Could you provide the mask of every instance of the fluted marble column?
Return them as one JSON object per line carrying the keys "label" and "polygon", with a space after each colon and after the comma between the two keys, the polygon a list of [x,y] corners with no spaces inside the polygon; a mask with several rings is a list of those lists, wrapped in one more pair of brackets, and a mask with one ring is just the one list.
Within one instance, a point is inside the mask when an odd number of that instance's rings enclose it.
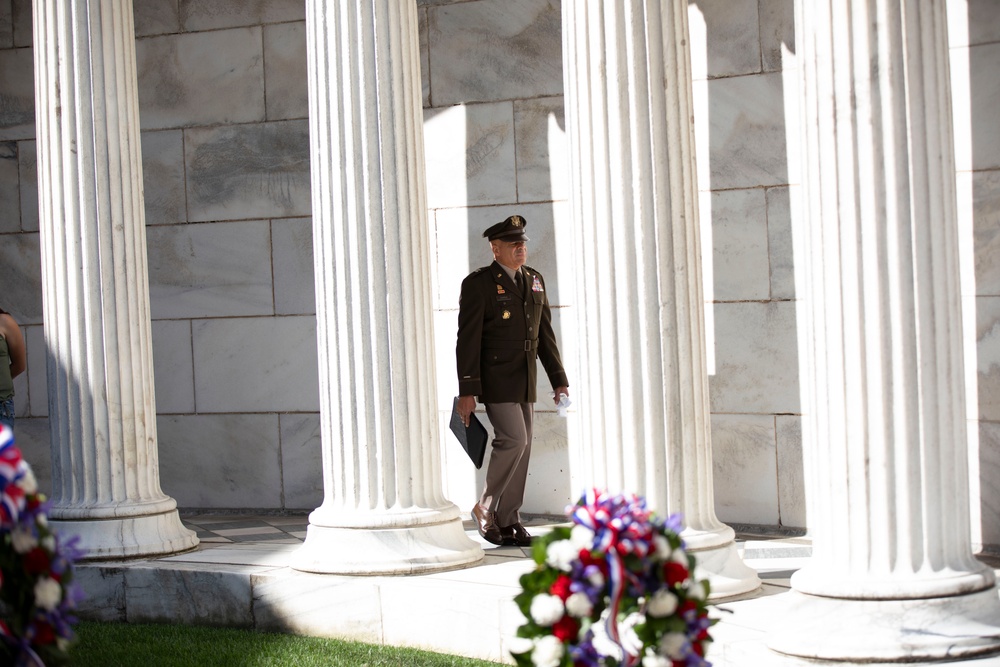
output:
{"label": "fluted marble column", "polygon": [[800,353],[810,381],[803,383],[803,434],[809,521],[814,545],[811,563],[792,577],[791,613],[770,638],[771,648],[797,656],[837,660],[914,662],[961,658],[1000,649],[1000,605],[992,571],[975,560],[971,550],[954,166],[945,3],[920,0],[876,0],[845,3],[838,0],[799,0],[796,7],[798,47],[803,89],[804,202],[798,294],[802,294]]}
{"label": "fluted marble column", "polygon": [[132,4],[130,0],[36,0],[34,7],[34,41],[40,230],[52,456],[52,518],[66,534],[80,534],[89,559],[163,554],[193,548],[199,541],[180,521],[174,500],[162,492],[159,484]]}
{"label": "fluted marble column", "polygon": [[457,507],[443,498],[436,410],[432,314],[428,284],[430,256],[426,206],[416,4],[411,0],[367,0],[363,2],[306,1],[314,240],[324,489],[324,503],[311,513],[306,541],[295,556],[293,568],[320,573],[405,574],[461,566],[483,558],[482,549],[465,535]]}
{"label": "fluted marble column", "polygon": [[686,527],[683,537],[698,559],[700,575],[710,578],[713,598],[727,597],[758,588],[760,579],[737,555],[733,531],[715,516],[693,129],[692,91],[686,0],[576,0],[562,4],[566,113],[571,165],[571,217],[578,226],[577,249],[581,360],[576,402],[582,406],[578,434],[571,434],[573,488],[596,486],[644,495],[652,508],[662,514],[682,513]]}

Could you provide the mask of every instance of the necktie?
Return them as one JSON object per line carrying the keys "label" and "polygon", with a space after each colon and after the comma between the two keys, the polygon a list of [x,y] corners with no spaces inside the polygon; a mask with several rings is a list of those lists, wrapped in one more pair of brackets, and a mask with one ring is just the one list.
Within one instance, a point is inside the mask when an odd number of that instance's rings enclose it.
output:
{"label": "necktie", "polygon": [[518,270],[515,275],[515,282],[517,287],[519,291],[523,295],[525,291],[524,288],[524,281],[522,273]]}

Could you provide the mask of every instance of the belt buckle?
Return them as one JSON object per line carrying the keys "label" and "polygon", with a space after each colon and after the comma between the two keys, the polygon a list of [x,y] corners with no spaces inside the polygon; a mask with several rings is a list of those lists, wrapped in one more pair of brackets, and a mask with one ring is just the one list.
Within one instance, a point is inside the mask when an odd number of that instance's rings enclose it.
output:
{"label": "belt buckle", "polygon": [[532,350],[532,341],[528,339],[527,338],[524,342],[524,351],[528,352]]}

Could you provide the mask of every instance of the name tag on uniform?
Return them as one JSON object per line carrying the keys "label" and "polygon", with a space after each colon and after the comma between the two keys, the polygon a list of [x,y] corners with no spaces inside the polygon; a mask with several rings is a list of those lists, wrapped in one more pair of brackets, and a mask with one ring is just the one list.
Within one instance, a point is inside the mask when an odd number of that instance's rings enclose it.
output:
{"label": "name tag on uniform", "polygon": [[498,293],[497,300],[499,302],[503,302],[510,301],[512,297],[509,295],[499,295]]}
{"label": "name tag on uniform", "polygon": [[544,292],[543,287],[538,275],[534,275],[533,277],[532,292]]}

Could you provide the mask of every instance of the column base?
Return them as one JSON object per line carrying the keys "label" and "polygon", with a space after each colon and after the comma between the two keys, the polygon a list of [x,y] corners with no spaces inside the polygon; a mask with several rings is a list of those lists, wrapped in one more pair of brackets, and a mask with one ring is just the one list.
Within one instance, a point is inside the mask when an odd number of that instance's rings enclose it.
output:
{"label": "column base", "polygon": [[50,519],[51,525],[63,536],[79,535],[81,539],[79,546],[87,552],[81,560],[96,560],[119,559],[171,554],[190,550],[198,546],[199,541],[194,532],[184,527],[175,509],[166,512],[149,515],[83,520],[62,520]]}
{"label": "column base", "polygon": [[482,548],[465,534],[462,522],[457,517],[440,523],[389,527],[384,526],[358,527],[326,526],[310,522],[304,544],[293,555],[290,565],[295,570],[324,574],[363,575],[405,575],[460,568],[480,561],[485,556]]}
{"label": "column base", "polygon": [[734,540],[724,544],[708,547],[703,549],[689,548],[689,553],[696,558],[696,569],[695,576],[700,579],[708,579],[710,586],[709,600],[714,602],[719,600],[749,593],[760,587],[761,583],[756,571],[745,564],[739,555]]}
{"label": "column base", "polygon": [[771,633],[767,642],[770,649],[787,655],[810,659],[855,662],[916,663],[968,658],[1000,653],[1000,598],[995,586],[970,594],[945,597],[902,600],[866,600],[820,597],[793,591],[788,593],[787,616],[779,622],[780,629]]}

